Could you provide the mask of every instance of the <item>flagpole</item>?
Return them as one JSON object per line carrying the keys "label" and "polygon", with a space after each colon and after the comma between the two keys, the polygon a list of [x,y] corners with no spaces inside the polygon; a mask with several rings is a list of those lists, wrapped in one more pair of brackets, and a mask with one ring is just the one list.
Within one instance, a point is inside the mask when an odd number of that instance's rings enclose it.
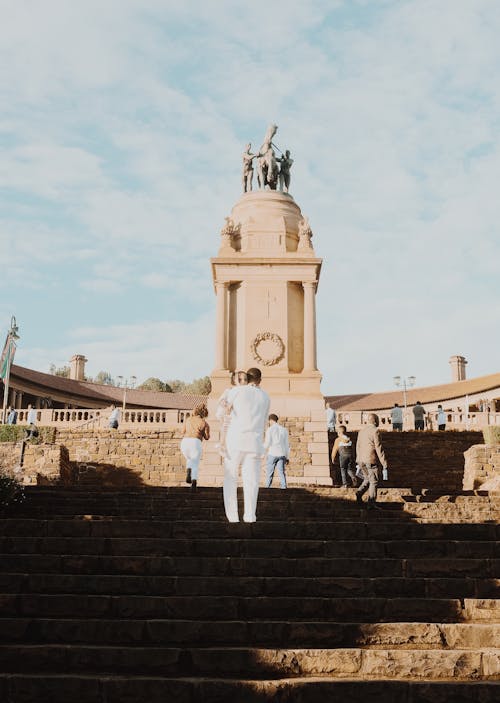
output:
{"label": "flagpole", "polygon": [[3,413],[2,417],[3,419],[3,424],[6,424],[6,410],[9,391],[11,361],[10,360],[10,349],[11,341],[9,337],[9,347],[7,352],[8,356],[7,361],[6,375],[4,379],[4,386],[3,409]]}
{"label": "flagpole", "polygon": [[18,327],[16,323],[16,318],[12,315],[11,322],[11,326],[8,332],[5,346],[6,360],[5,358],[6,364],[5,375],[3,375],[4,385],[3,410],[2,420],[5,425],[6,423],[7,417],[5,417],[9,391],[11,366],[15,354],[16,348],[15,340],[19,338],[18,331]]}

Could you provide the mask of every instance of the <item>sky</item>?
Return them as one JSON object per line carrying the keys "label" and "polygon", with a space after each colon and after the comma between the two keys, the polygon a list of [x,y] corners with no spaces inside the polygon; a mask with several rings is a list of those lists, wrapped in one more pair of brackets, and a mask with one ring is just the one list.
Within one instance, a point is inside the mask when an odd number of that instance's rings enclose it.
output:
{"label": "sky", "polygon": [[2,264],[0,283],[0,333],[4,335],[14,314],[21,330],[16,363],[42,371],[65,365],[74,353],[85,354],[90,376],[107,369],[114,376],[188,380],[211,373],[214,363],[215,298],[208,259],[217,254],[221,227],[240,195],[241,152],[248,141],[258,145],[271,121],[279,126],[275,142],[294,157],[290,193],[311,222],[315,251],[324,260],[317,296],[318,361],[325,395],[391,390],[394,376],[416,376],[419,387],[451,381],[448,357],[459,353],[468,359],[468,377],[498,372],[500,341],[500,41],[500,2],[493,0],[288,0],[243,2],[239,0],[0,0],[0,237]]}

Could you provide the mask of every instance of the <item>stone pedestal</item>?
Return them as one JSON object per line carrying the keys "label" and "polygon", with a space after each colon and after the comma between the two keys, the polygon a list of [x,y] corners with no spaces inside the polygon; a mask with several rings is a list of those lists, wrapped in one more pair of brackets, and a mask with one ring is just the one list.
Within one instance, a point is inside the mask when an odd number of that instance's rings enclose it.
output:
{"label": "stone pedestal", "polygon": [[216,300],[216,336],[215,367],[211,375],[212,391],[209,401],[209,409],[214,438],[206,448],[204,464],[218,474],[222,472],[220,458],[214,448],[218,431],[212,417],[216,401],[229,384],[230,371],[258,366],[263,374],[262,387],[271,395],[271,411],[290,422],[290,432],[307,432],[300,428],[306,423],[314,438],[307,442],[309,459],[302,467],[310,483],[331,484],[323,397],[320,390],[321,375],[317,368],[316,355],[316,323],[315,298],[322,262],[316,255],[311,241],[312,231],[291,195],[278,191],[256,191],[244,194],[234,207],[221,232],[221,245],[217,256],[211,260]]}

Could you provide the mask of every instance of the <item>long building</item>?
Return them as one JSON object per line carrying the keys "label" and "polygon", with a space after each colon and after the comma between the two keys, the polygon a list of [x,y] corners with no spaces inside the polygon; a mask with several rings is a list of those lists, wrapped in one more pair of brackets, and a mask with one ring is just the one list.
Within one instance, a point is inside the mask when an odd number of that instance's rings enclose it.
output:
{"label": "long building", "polygon": [[[133,424],[144,421],[154,423],[183,422],[185,416],[198,403],[204,400],[206,396],[187,394],[146,391],[90,382],[84,379],[84,357],[76,354],[71,361],[71,378],[66,378],[15,365],[11,369],[8,404],[18,409],[22,423],[25,410],[29,404],[40,410],[39,421],[50,424],[86,422],[103,415],[104,410],[113,404],[126,408],[126,422]],[[396,402],[406,409],[406,428],[410,430],[412,422],[411,408],[420,400],[428,413],[428,429],[434,429],[437,407],[441,404],[447,415],[449,428],[470,428],[500,423],[500,372],[470,379],[465,378],[465,360],[461,357],[452,357],[452,368],[454,379],[451,383],[386,392],[345,395],[326,395],[324,400],[336,410],[338,420],[353,429],[362,425],[368,412],[378,412],[383,427],[390,429],[390,411]]]}

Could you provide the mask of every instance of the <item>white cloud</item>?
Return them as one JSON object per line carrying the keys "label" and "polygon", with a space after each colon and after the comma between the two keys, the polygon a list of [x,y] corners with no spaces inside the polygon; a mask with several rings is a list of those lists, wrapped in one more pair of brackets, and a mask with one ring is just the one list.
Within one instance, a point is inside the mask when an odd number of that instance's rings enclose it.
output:
{"label": "white cloud", "polygon": [[[292,193],[312,224],[317,254],[325,259],[318,297],[319,355],[326,392],[343,392],[387,387],[393,374],[415,373],[422,383],[448,380],[447,356],[469,350],[469,372],[497,371],[495,351],[500,339],[477,310],[496,315],[499,207],[496,190],[499,168],[500,97],[498,32],[500,9],[496,0],[372,2],[220,2],[144,0],[4,2],[0,59],[0,97],[5,108],[0,124],[0,182],[10,192],[3,208],[2,236],[9,273],[3,285],[21,280],[43,289],[72,266],[72,290],[87,291],[86,305],[93,306],[106,294],[120,296],[121,305],[132,310],[131,329],[142,324],[138,310],[147,310],[152,301],[164,310],[164,322],[148,328],[148,343],[165,339],[174,314],[200,320],[213,305],[208,258],[216,254],[219,230],[239,194],[240,154],[246,140],[258,145],[270,120],[280,124],[276,143],[293,151]],[[186,351],[175,344],[168,362],[186,369],[186,379],[198,375],[199,344]],[[112,324],[94,333],[103,346],[90,348],[104,361],[104,346],[112,341]],[[133,364],[155,363],[147,350],[133,358]],[[472,333],[475,340],[487,336],[488,344],[469,344]],[[78,319],[65,322],[68,332]],[[31,325],[27,306],[25,326]]]}

